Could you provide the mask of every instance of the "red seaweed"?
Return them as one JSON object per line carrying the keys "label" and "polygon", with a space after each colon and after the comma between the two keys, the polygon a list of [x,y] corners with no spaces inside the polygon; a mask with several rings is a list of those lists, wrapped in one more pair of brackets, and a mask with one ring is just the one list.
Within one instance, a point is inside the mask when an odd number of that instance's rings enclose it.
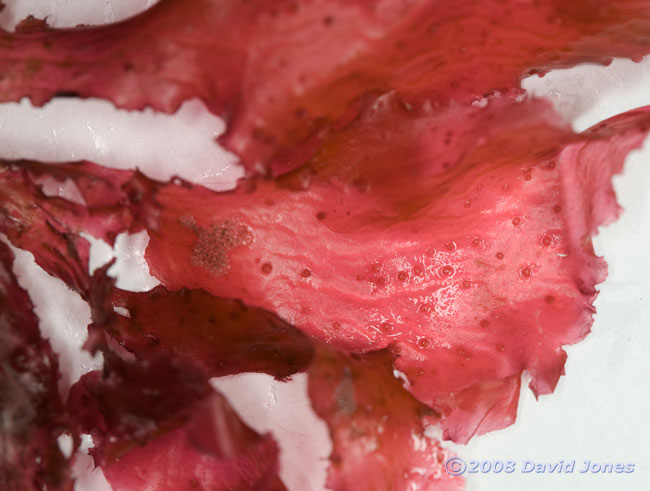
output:
{"label": "red seaweed", "polygon": [[138,358],[145,360],[152,356],[164,355],[171,359],[179,357],[205,378],[248,372],[264,372],[282,380],[306,369],[313,356],[312,343],[304,334],[272,313],[260,308],[249,307],[240,301],[216,297],[202,290],[179,290],[171,293],[163,285],[146,292],[129,292],[114,287],[114,280],[106,276],[106,266],[93,275],[90,297],[94,322],[90,326],[91,335],[86,348],[92,351],[102,348],[105,342],[104,332]]}
{"label": "red seaweed", "polygon": [[[229,125],[221,142],[240,157],[249,174],[233,192],[219,193],[176,179],[162,184],[137,172],[104,169],[89,162],[51,165],[29,162],[2,162],[0,170],[0,230],[14,246],[33,252],[37,264],[88,300],[93,317],[87,349],[104,353],[105,370],[87,374],[72,387],[67,407],[58,399],[56,355],[40,337],[29,299],[11,275],[11,252],[2,244],[2,411],[13,423],[3,434],[0,477],[9,490],[20,481],[57,489],[71,486],[67,465],[55,442],[69,421],[71,434],[90,433],[94,439],[93,457],[118,489],[285,489],[278,476],[278,447],[269,435],[257,435],[208,384],[208,378],[250,371],[268,373],[281,380],[306,370],[313,409],[327,422],[334,445],[328,480],[331,489],[459,489],[463,482],[446,474],[442,464],[448,455],[426,428],[440,426],[444,438],[460,442],[514,423],[523,372],[529,372],[534,395],[552,393],[565,367],[564,346],[580,341],[590,332],[597,284],[605,279],[606,263],[594,254],[590,237],[619,214],[610,178],[621,170],[625,156],[642,142],[650,126],[647,107],[621,115],[576,135],[545,102],[526,99],[518,85],[524,76],[585,62],[606,63],[616,55],[636,60],[650,51],[650,2],[633,0],[511,2],[498,0],[439,2],[397,0],[309,1],[165,0],[134,18],[110,26],[55,29],[32,17],[19,24],[15,33],[0,32],[0,101],[15,101],[25,96],[40,105],[57,96],[102,97],[123,108],[174,112],[185,99],[199,98]],[[122,291],[105,275],[109,265],[90,275],[87,233],[113,244],[118,233],[145,230],[151,239],[145,254],[151,271],[163,284],[144,294]],[[41,186],[48,179],[74,182],[84,203],[46,195]]]}
{"label": "red seaweed", "polygon": [[638,59],[649,52],[650,2],[627,0],[605,2],[549,0],[541,2],[506,2],[499,0],[438,2],[395,0],[264,1],[204,0],[191,2],[164,0],[138,16],[113,25],[92,28],[54,29],[33,18],[18,25],[16,33],[2,33],[0,40],[0,101],[13,101],[27,95],[39,106],[58,94],[105,98],[126,109],[143,109],[146,105],[165,112],[175,111],[185,99],[198,98],[229,123],[224,145],[238,154],[251,172],[261,163],[277,175],[305,163],[319,146],[322,134],[355,118],[361,96],[396,90],[411,107],[425,103],[444,104],[453,99],[467,103],[497,94],[510,97],[520,93],[519,82],[523,76],[586,62],[606,63],[616,56]]}
{"label": "red seaweed", "polygon": [[[445,436],[464,443],[472,436],[513,423],[521,373],[526,369],[532,376],[531,387],[537,395],[552,392],[562,372],[566,356],[561,346],[581,341],[591,326],[596,284],[605,278],[605,263],[594,255],[590,239],[597,225],[615,218],[617,209],[609,182],[613,173],[620,172],[625,154],[642,143],[650,117],[646,110],[629,113],[579,135],[554,120],[554,113],[544,103],[510,105],[449,114],[447,128],[454,128],[453,142],[428,137],[435,118],[408,112],[374,110],[351,134],[338,134],[310,169],[275,181],[258,183],[253,190],[215,194],[201,188],[167,185],[155,195],[162,208],[158,231],[151,231],[146,256],[152,272],[168,289],[199,288],[269,309],[314,337],[353,354],[391,347],[398,355],[394,366],[407,375],[411,394],[445,415]],[[230,230],[225,226],[245,228],[252,239],[227,245],[209,230]],[[410,163],[407,177],[390,168],[399,154]],[[483,403],[496,393],[505,403],[500,412]],[[298,189],[305,178],[310,186]],[[500,121],[486,131],[489,121]]]}
{"label": "red seaweed", "polygon": [[57,386],[59,375],[57,359],[49,343],[40,336],[38,322],[28,295],[19,285],[12,271],[14,255],[4,241],[0,243],[0,446],[0,488],[10,491],[26,489],[73,490],[73,484],[69,467],[70,461],[59,449],[57,438],[66,432],[71,433]]}
{"label": "red seaweed", "polygon": [[452,455],[441,447],[440,442],[426,433],[426,425],[437,424],[440,416],[405,391],[390,369],[392,354],[385,350],[362,356],[348,356],[323,347],[318,350],[313,365],[309,370],[309,393],[315,412],[328,423],[334,446],[327,484],[328,489],[337,490],[416,489],[457,490],[463,488],[463,478],[450,476],[444,469],[444,464]]}
{"label": "red seaweed", "polygon": [[277,446],[270,435],[259,435],[243,424],[221,395],[215,392],[195,410],[191,420],[183,427],[171,431],[149,442],[146,446],[133,449],[116,461],[102,467],[107,479],[115,489],[122,491],[139,491],[143,489],[151,489],[175,491],[201,489],[219,491],[239,490],[282,491],[286,489],[278,477]]}
{"label": "red seaweed", "polygon": [[259,489],[278,490],[285,489],[278,477],[277,447],[270,435],[258,435],[241,421],[221,395],[211,389],[202,375],[182,363],[161,355],[135,361],[125,360],[105,347],[105,371],[86,374],[71,388],[68,409],[83,431],[92,435],[95,445],[91,451],[97,465],[101,466],[107,479],[116,489],[136,491],[150,486],[162,490],[193,489]]}

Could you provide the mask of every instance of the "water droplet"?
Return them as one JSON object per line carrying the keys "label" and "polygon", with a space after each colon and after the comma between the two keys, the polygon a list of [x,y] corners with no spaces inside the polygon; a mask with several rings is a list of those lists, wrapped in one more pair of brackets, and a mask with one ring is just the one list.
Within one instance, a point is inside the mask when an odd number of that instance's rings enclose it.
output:
{"label": "water droplet", "polygon": [[381,268],[381,264],[379,263],[374,263],[371,268],[373,272],[379,272]]}
{"label": "water droplet", "polygon": [[418,265],[415,265],[412,270],[413,274],[417,276],[421,276],[422,275],[424,271],[422,267]]}
{"label": "water droplet", "polygon": [[408,277],[407,273],[403,271],[399,271],[397,275],[397,279],[401,281],[405,281]]}
{"label": "water droplet", "polygon": [[542,246],[546,248],[547,248],[553,245],[553,237],[549,235],[543,235],[541,239],[540,240]]}
{"label": "water droplet", "polygon": [[266,274],[270,274],[272,271],[273,267],[271,263],[270,262],[266,262],[262,264],[261,269],[262,273]]}
{"label": "water droplet", "polygon": [[160,342],[158,338],[154,334],[148,333],[143,336],[149,341],[149,343],[152,345],[158,345]]}
{"label": "water droplet", "polygon": [[445,249],[446,249],[449,251],[455,251],[457,247],[455,242],[453,241],[449,241],[444,244]]}
{"label": "water droplet", "polygon": [[430,313],[431,311],[431,306],[427,304],[423,304],[419,307],[419,311],[423,313]]}
{"label": "water droplet", "polygon": [[470,353],[466,352],[463,348],[459,348],[458,350],[457,348],[457,353],[466,360],[468,361],[472,359],[472,357]]}
{"label": "water droplet", "polygon": [[440,274],[445,277],[450,277],[454,275],[455,271],[453,267],[449,265],[446,265],[441,268],[440,269]]}
{"label": "water droplet", "polygon": [[435,256],[436,254],[436,250],[433,248],[429,248],[426,250],[426,254],[430,256]]}

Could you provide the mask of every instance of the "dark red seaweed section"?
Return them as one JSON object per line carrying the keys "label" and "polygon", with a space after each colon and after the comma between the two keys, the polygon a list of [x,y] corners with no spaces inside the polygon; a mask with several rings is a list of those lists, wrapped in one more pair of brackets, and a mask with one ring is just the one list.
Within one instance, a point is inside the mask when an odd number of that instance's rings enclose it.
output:
{"label": "dark red seaweed section", "polygon": [[202,290],[182,290],[171,292],[160,286],[143,293],[125,291],[114,287],[114,280],[105,276],[106,266],[94,274],[91,301],[94,306],[90,340],[88,346],[91,350],[100,349],[105,340],[103,333],[107,333],[124,348],[140,359],[163,355],[170,359],[180,358],[205,378],[248,372],[268,373],[281,380],[306,369],[313,356],[312,342],[299,330],[280,319],[277,315],[260,308],[247,306],[239,300],[218,298]]}
{"label": "dark red seaweed section", "polygon": [[105,367],[103,371],[94,371],[83,376],[71,388],[68,403],[68,410],[80,426],[81,431],[92,436],[96,446],[92,451],[96,464],[103,466],[117,459],[133,448],[144,445],[150,440],[179,426],[188,420],[192,405],[206,397],[211,390],[204,377],[195,371],[182,360],[171,360],[161,355],[151,356],[138,362],[122,357],[110,349],[104,348]]}
{"label": "dark red seaweed section", "polygon": [[[91,453],[113,487],[120,490],[237,489],[284,490],[278,475],[278,448],[270,435],[258,435],[240,420],[222,396],[210,387],[209,378],[214,375],[253,370],[268,371],[282,378],[291,373],[292,363],[306,364],[311,360],[312,346],[299,332],[259,309],[247,309],[238,302],[221,301],[204,292],[183,291],[171,293],[160,287],[141,295],[116,289],[113,280],[106,275],[110,263],[93,274],[88,297],[93,317],[86,349],[103,352],[105,369],[85,374],[71,389],[67,407],[80,432],[91,434],[95,445]],[[231,341],[231,353],[222,346]],[[295,346],[289,346],[295,338]]]}
{"label": "dark red seaweed section", "polygon": [[84,432],[91,434],[95,443],[91,453],[113,487],[121,491],[148,489],[166,490],[191,489],[221,490],[240,489],[280,490],[285,488],[278,477],[278,449],[270,435],[258,435],[240,420],[222,396],[210,388],[205,378],[180,359],[174,360],[158,355],[135,361],[124,359],[105,346],[106,365],[103,372],[90,372],[72,387],[68,403],[69,410]]}
{"label": "dark red seaweed section", "polygon": [[650,51],[650,2],[641,0],[593,1],[589,0],[524,2],[457,0],[446,2],[391,0],[318,1],[312,0],[249,1],[225,0],[164,0],[139,16],[111,26],[57,30],[48,28],[45,23],[31,19],[20,24],[16,33],[2,33],[0,40],[0,101],[13,101],[27,95],[38,105],[57,95],[107,98],[122,108],[139,109],[148,106],[164,111],[174,111],[184,99],[198,98],[229,123],[225,146],[238,153],[251,172],[263,164],[277,176],[308,161],[330,129],[344,125],[355,117],[363,95],[376,96],[396,89],[410,107],[445,104],[450,100],[469,102],[498,94],[511,96],[519,93],[519,79],[525,75],[586,62],[606,63],[614,56],[638,59]]}
{"label": "dark red seaweed section", "polygon": [[349,356],[321,346],[309,371],[309,394],[315,411],[329,426],[334,448],[326,488],[337,491],[352,490],[366,491],[387,489],[404,490],[463,490],[464,479],[449,475],[443,465],[453,455],[441,448],[439,440],[426,434],[425,424],[437,424],[440,416],[410,395],[391,371],[392,354],[386,350],[360,356]]}
{"label": "dark red seaweed section", "polygon": [[270,435],[259,435],[244,424],[230,407],[224,397],[215,392],[194,410],[192,417],[186,425],[150,441],[146,446],[133,449],[118,460],[103,467],[104,474],[115,490],[124,491],[139,491],[143,489],[154,489],[163,491],[194,490],[228,491],[235,490],[281,491],[286,489],[278,476],[278,448]]}
{"label": "dark red seaweed section", "polygon": [[68,428],[57,386],[59,376],[57,359],[48,342],[41,337],[29,296],[19,285],[12,271],[14,257],[8,246],[0,241],[0,451],[0,488],[9,491],[17,491],[25,489],[73,490],[69,467],[69,462],[58,447],[57,440]]}

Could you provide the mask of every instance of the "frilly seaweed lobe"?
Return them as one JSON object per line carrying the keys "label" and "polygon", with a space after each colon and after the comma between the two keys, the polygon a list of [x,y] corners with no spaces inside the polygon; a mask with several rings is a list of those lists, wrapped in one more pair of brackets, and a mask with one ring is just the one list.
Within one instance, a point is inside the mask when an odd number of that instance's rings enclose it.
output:
{"label": "frilly seaweed lobe", "polygon": [[650,2],[634,0],[607,2],[547,0],[542,2],[466,1],[441,2],[393,0],[266,1],[204,0],[189,2],[166,0],[132,19],[110,26],[57,30],[35,20],[18,25],[17,32],[0,35],[0,101],[13,101],[27,95],[38,105],[59,94],[107,98],[122,108],[139,109],[148,106],[171,113],[186,99],[198,98],[229,123],[223,143],[238,154],[251,172],[263,166],[277,176],[302,164],[311,158],[324,132],[357,116],[360,96],[397,90],[411,107],[427,101],[440,105],[452,100],[467,102],[495,95],[515,96],[522,76],[585,62],[607,63],[614,56],[637,59],[649,52]]}
{"label": "frilly seaweed lobe", "polygon": [[327,485],[329,489],[369,491],[379,489],[457,490],[463,488],[463,479],[447,474],[443,464],[453,455],[443,449],[436,438],[426,434],[425,424],[437,424],[440,416],[403,390],[400,380],[395,378],[390,368],[392,355],[386,350],[360,356],[349,356],[321,346],[309,371],[309,394],[315,411],[329,426],[334,448],[330,458],[331,464]]}
{"label": "frilly seaweed lobe", "polygon": [[[641,144],[650,119],[647,109],[633,112],[577,136],[555,118],[549,106],[540,102],[492,103],[483,109],[450,108],[445,115],[372,108],[368,115],[328,140],[311,166],[272,182],[258,183],[254,190],[220,194],[183,186],[162,186],[156,196],[163,209],[158,231],[153,233],[146,254],[151,270],[169,289],[198,288],[269,309],[316,338],[344,350],[359,353],[390,347],[397,355],[395,365],[408,379],[410,393],[442,414],[446,437],[463,442],[473,436],[514,422],[520,375],[525,369],[532,374],[531,387],[537,395],[552,392],[563,370],[566,355],[561,346],[582,340],[591,326],[596,284],[605,278],[605,263],[594,255],[590,238],[597,225],[614,217],[617,210],[609,181],[621,168],[625,153]],[[253,239],[228,250],[229,270],[216,274],[192,260],[199,238],[178,220],[192,211],[195,226],[206,228],[230,219],[246,225]]]}
{"label": "frilly seaweed lobe", "polygon": [[103,341],[102,333],[107,333],[126,349],[142,359],[163,354],[171,359],[183,359],[205,378],[229,375],[244,372],[258,372],[267,373],[281,380],[306,369],[313,357],[313,344],[301,331],[288,324],[272,313],[261,308],[249,307],[240,301],[216,297],[203,290],[182,290],[170,292],[163,285],[146,292],[131,292],[112,287],[113,281],[100,274],[94,274],[91,298],[98,300],[93,311],[90,340],[87,347],[92,350],[100,349]]}

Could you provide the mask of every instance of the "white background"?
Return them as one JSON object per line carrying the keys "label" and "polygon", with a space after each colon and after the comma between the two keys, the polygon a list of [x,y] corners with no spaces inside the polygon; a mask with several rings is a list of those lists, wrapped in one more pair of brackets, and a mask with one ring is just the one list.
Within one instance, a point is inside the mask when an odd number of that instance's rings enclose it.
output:
{"label": "white background", "polygon": [[[467,446],[449,445],[465,460],[503,460],[547,462],[576,459],[576,472],[571,475],[539,474],[481,474],[468,477],[468,490],[529,490],[582,491],[619,489],[644,491],[650,487],[650,425],[648,421],[650,386],[645,377],[650,373],[650,338],[647,324],[650,317],[649,279],[650,209],[650,148],[629,155],[624,175],[615,178],[615,189],[624,211],[619,221],[601,231],[595,242],[597,254],[605,256],[609,264],[609,276],[596,303],[598,311],[592,334],[578,345],[566,348],[570,356],[556,392],[537,401],[528,390],[522,392],[518,421],[510,428],[476,438]],[[119,111],[106,101],[58,101],[36,110],[25,101],[19,104],[0,104],[0,157],[62,161],[84,159],[123,168],[137,166],[153,177],[166,178],[175,173],[216,189],[227,189],[242,174],[235,160],[212,141],[224,129],[221,121],[208,113],[199,101],[188,101],[175,116]],[[331,447],[324,425],[311,412],[306,398],[304,377],[297,377],[289,388],[264,376],[243,375],[214,383],[227,391],[232,403],[248,423],[260,431],[274,431],[282,449],[282,475],[292,491],[323,490],[327,454]],[[578,131],[614,114],[650,103],[650,59],[638,64],[618,59],[608,67],[582,66],[523,81],[530,93],[551,99]],[[88,318],[87,306],[66,288],[34,267],[29,254],[19,254],[16,269],[37,306],[43,331],[60,354],[65,375],[60,385],[63,393],[80,374],[102,363],[79,352]],[[0,22],[7,28],[30,13],[46,17],[52,25],[98,24],[118,20],[150,5],[152,0],[58,0],[24,0],[10,3],[0,15]],[[147,236],[121,237],[117,253],[121,264],[120,287],[147,290],[157,283],[147,275],[142,253]],[[578,474],[584,459],[602,463],[634,463],[633,474]],[[76,470],[81,477],[77,489],[99,491],[108,488],[99,471],[90,473],[90,459],[82,459]],[[104,261],[112,251],[96,243],[93,257],[98,264]]]}

